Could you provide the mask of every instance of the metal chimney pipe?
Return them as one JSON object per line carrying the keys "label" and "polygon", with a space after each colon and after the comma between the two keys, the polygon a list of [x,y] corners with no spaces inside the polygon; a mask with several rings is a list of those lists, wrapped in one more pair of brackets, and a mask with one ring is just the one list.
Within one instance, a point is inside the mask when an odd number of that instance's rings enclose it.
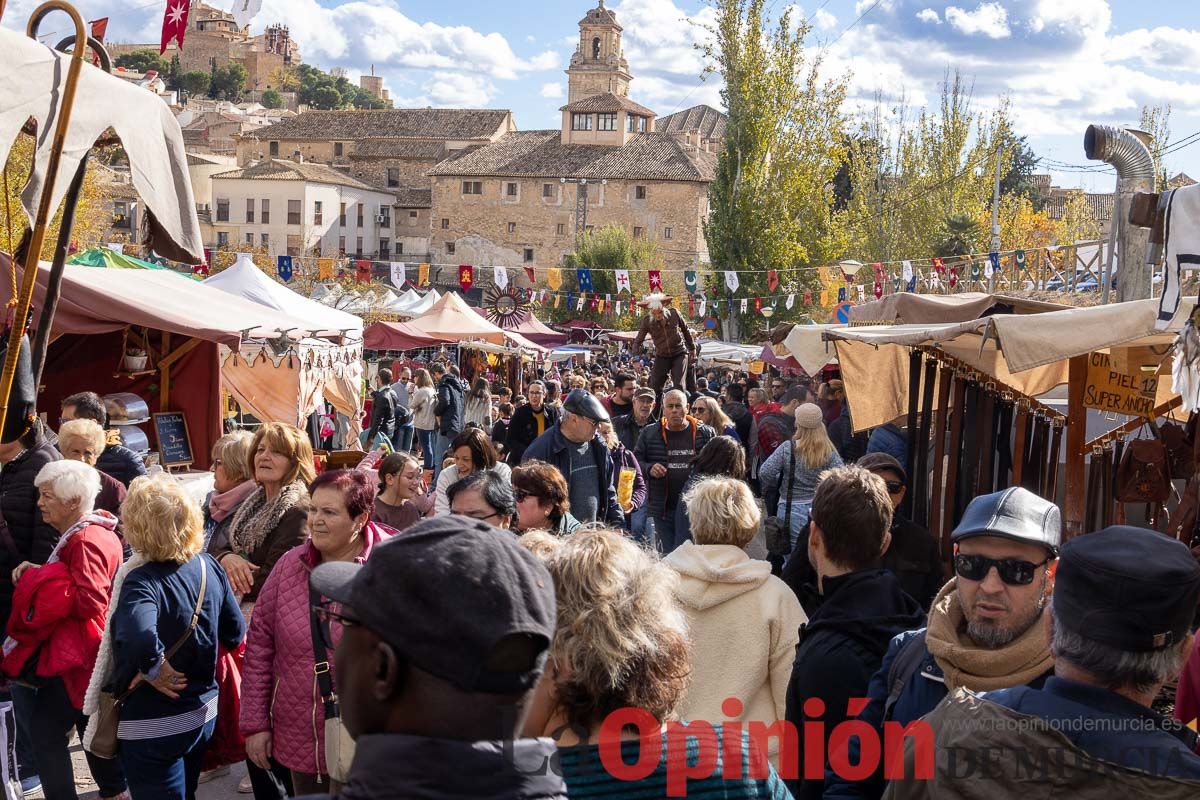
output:
{"label": "metal chimney pipe", "polygon": [[1111,224],[1116,228],[1118,244],[1118,273],[1117,302],[1150,298],[1150,270],[1145,257],[1149,241],[1149,230],[1130,225],[1128,216],[1134,194],[1141,192],[1151,193],[1155,190],[1154,163],[1148,145],[1152,140],[1146,132],[1103,125],[1089,125],[1083,142],[1087,159],[1103,161],[1113,166],[1117,172],[1116,194]]}

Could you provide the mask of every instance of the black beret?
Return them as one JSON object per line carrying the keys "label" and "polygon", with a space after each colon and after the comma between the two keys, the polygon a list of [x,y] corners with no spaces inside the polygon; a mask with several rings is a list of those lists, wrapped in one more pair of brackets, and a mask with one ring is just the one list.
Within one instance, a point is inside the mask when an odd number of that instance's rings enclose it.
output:
{"label": "black beret", "polygon": [[1112,526],[1103,530],[1072,539],[1062,548],[1053,591],[1055,616],[1072,630],[1088,638],[1126,651],[1141,652],[1159,649],[1182,641],[1190,631],[1200,595],[1200,567],[1186,545],[1160,533],[1130,526]]}
{"label": "black beret", "polygon": [[563,407],[566,412],[572,413],[597,422],[610,422],[610,416],[601,402],[585,389],[575,389],[570,391],[563,403]]}

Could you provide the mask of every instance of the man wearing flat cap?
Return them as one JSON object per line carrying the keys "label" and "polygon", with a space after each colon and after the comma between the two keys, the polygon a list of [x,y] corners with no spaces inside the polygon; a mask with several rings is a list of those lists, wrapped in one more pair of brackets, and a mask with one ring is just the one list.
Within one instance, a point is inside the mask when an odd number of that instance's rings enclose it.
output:
{"label": "man wearing flat cap", "polygon": [[563,418],[530,444],[523,454],[522,462],[543,461],[557,467],[568,484],[571,515],[583,523],[600,521],[619,526],[624,523],[624,514],[617,499],[615,471],[610,451],[597,432],[599,423],[611,421],[601,401],[586,390],[574,389],[563,400]]}
{"label": "man wearing flat cap", "polygon": [[[895,636],[868,688],[869,704],[859,717],[882,733],[886,721],[907,725],[932,711],[949,694],[962,687],[977,692],[1026,685],[1039,686],[1052,673],[1053,661],[1047,638],[1047,617],[1043,612],[1052,588],[1051,570],[1061,539],[1061,516],[1057,506],[1020,487],[974,498],[951,536],[955,546],[952,578],[936,596],[928,614],[927,627]],[[881,764],[867,779],[852,781],[827,769],[824,798],[879,798],[886,787]],[[860,763],[860,744],[853,737],[840,755],[852,764]]]}
{"label": "man wearing flat cap", "polygon": [[341,800],[381,800],[510,798],[514,800],[565,800],[566,788],[559,771],[545,767],[557,757],[553,739],[519,737],[556,628],[556,603],[552,578],[546,568],[512,536],[482,521],[451,515],[423,521],[376,549],[366,563],[332,562],[314,568],[309,584],[322,601],[313,609],[328,640],[329,623],[337,623],[342,633],[333,649],[340,718],[357,746]]}
{"label": "man wearing flat cap", "polygon": [[[1048,613],[1047,639],[1055,659],[1054,674],[1041,688],[1022,686],[975,695],[958,691],[926,718],[936,738],[936,767],[932,779],[893,781],[886,797],[905,798],[975,795],[983,785],[998,796],[1015,797],[1036,786],[1037,796],[1082,798],[1143,797],[1192,799],[1200,793],[1200,756],[1195,755],[1196,733],[1150,708],[1161,687],[1178,676],[1193,645],[1192,625],[1200,595],[1200,567],[1184,544],[1152,531],[1122,525],[1076,538],[1063,547]],[[973,755],[976,769],[966,767]],[[912,752],[905,753],[911,767]]]}

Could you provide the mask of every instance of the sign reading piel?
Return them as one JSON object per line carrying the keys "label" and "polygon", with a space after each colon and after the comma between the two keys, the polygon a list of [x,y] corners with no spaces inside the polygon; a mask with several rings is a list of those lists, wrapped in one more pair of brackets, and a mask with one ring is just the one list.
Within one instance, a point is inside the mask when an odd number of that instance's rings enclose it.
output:
{"label": "sign reading piel", "polygon": [[1088,355],[1088,373],[1084,396],[1084,406],[1112,413],[1152,418],[1158,387],[1158,376],[1154,372],[1129,374],[1113,370],[1110,354],[1097,352]]}

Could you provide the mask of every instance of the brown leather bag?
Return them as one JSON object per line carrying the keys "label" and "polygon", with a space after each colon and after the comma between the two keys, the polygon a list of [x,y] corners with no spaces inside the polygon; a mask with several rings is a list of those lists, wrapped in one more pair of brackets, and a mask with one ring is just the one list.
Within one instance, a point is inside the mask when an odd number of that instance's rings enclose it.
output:
{"label": "brown leather bag", "polygon": [[1200,515],[1200,473],[1192,476],[1182,494],[1178,506],[1170,515],[1165,533],[1190,546],[1195,535],[1198,515]]}
{"label": "brown leather bag", "polygon": [[1128,443],[1117,472],[1116,498],[1119,502],[1160,504],[1167,501],[1171,493],[1166,448],[1160,439],[1137,439]]}
{"label": "brown leather bag", "polygon": [[1196,471],[1194,451],[1194,443],[1188,430],[1177,424],[1169,421],[1164,423],[1160,429],[1161,438],[1166,448],[1170,479],[1176,479],[1189,480]]}

